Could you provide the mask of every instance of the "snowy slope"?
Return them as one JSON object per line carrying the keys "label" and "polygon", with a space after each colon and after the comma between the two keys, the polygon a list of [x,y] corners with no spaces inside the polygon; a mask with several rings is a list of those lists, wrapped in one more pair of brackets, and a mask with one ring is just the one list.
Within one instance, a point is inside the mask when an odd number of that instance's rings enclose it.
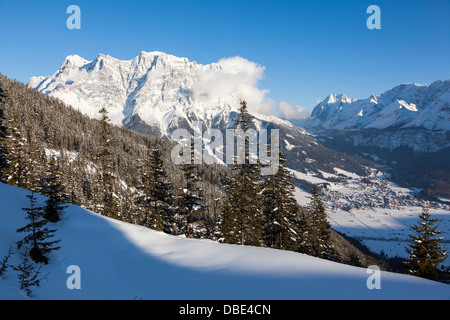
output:
{"label": "snowy slope", "polygon": [[[339,264],[296,253],[270,249],[220,244],[205,240],[190,239],[172,236],[137,226],[109,219],[75,206],[70,206],[65,212],[63,220],[57,224],[56,238],[61,239],[61,249],[51,256],[51,262],[40,270],[45,274],[50,273],[47,281],[34,291],[33,298],[38,299],[240,299],[450,299],[450,286],[410,276],[381,272],[381,290],[369,290],[365,284],[369,276],[366,269]],[[26,191],[0,183],[0,258],[22,237],[13,231],[25,224],[24,213],[21,208],[27,206]],[[0,299],[27,299],[26,295],[18,288],[14,271],[9,270],[0,281]],[[81,290],[68,290],[65,282],[69,276],[66,272],[69,265],[78,265],[81,270]],[[11,263],[15,265],[21,262],[21,254],[14,254]]]}

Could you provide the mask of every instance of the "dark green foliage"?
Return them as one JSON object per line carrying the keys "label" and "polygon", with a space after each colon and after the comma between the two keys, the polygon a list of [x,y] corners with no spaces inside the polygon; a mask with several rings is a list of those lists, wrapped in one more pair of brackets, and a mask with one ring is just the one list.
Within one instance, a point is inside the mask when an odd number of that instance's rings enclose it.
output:
{"label": "dark green foliage", "polygon": [[442,237],[436,237],[442,232],[438,231],[436,223],[440,220],[431,217],[429,211],[428,202],[426,202],[424,206],[417,225],[410,227],[416,233],[410,236],[411,242],[409,246],[406,250],[410,256],[406,263],[409,272],[413,275],[430,279],[435,279],[438,273],[438,266],[447,259],[447,254],[444,248],[440,244],[443,239]]}
{"label": "dark green foliage", "polygon": [[116,181],[114,176],[114,172],[112,156],[113,155],[110,147],[112,143],[111,134],[111,126],[107,110],[103,107],[99,112],[101,116],[100,123],[100,151],[98,154],[98,163],[100,164],[99,181],[100,190],[98,190],[98,195],[100,195],[102,204],[100,207],[101,213],[106,216],[114,218],[119,218],[119,206],[116,197],[115,191]]}
{"label": "dark green foliage", "polygon": [[315,256],[320,258],[324,258],[334,260],[335,256],[331,242],[330,233],[331,235],[331,227],[327,219],[327,217],[323,203],[320,197],[319,191],[316,185],[314,185],[311,191],[311,199],[309,212],[303,215],[301,220],[302,228],[301,232],[302,236],[302,242],[299,249],[300,252]]}
{"label": "dark green foliage", "polygon": [[28,175],[27,156],[26,148],[27,142],[22,131],[22,127],[19,120],[18,116],[14,116],[9,124],[9,134],[6,138],[6,143],[5,148],[8,154],[7,159],[8,165],[3,174],[6,182],[12,185],[23,188],[27,186]]}
{"label": "dark green foliage", "polygon": [[168,179],[161,153],[157,146],[151,146],[150,143],[147,147],[147,157],[144,161],[142,176],[142,183],[139,187],[142,193],[139,197],[139,202],[143,207],[143,216],[140,224],[144,225],[156,230],[161,231],[165,230],[168,233],[176,233],[176,226],[173,218],[172,203],[173,203],[172,186]]}
{"label": "dark green foliage", "polygon": [[286,161],[283,153],[279,152],[279,164],[278,171],[273,175],[268,176],[263,184],[261,193],[263,199],[262,203],[263,219],[263,237],[265,245],[272,248],[288,250],[296,250],[299,244],[299,234],[297,229],[297,225],[299,209],[297,202],[294,196],[295,187],[292,182],[291,172],[283,165]]}
{"label": "dark green foliage", "polygon": [[8,135],[8,131],[6,123],[6,118],[3,109],[3,104],[6,97],[2,88],[0,88],[0,182],[5,182],[4,178],[3,173],[8,167],[9,166],[7,161],[8,155],[8,153],[6,149],[6,139]]}
{"label": "dark green foliage", "polygon": [[[251,160],[255,155],[250,154],[250,141],[245,137],[244,163],[235,163],[232,168],[233,174],[224,187],[226,194],[223,211],[222,233],[226,242],[245,245],[262,246],[262,219],[260,190],[262,179],[260,172],[261,167],[258,160],[254,164]],[[242,101],[239,112],[240,116],[235,120],[235,129],[240,129],[245,134],[253,122],[253,118],[248,112],[246,102]]]}
{"label": "dark green foliage", "polygon": [[64,192],[64,188],[61,182],[59,167],[53,155],[50,159],[49,166],[45,176],[43,180],[42,194],[48,197],[46,204],[44,208],[44,217],[49,221],[54,223],[59,221],[62,212],[66,207],[66,196]]}
{"label": "dark green foliage", "polygon": [[200,180],[197,173],[198,169],[197,165],[194,164],[194,145],[192,142],[191,147],[191,151],[190,162],[182,165],[180,169],[182,170],[185,180],[185,184],[181,189],[181,194],[179,197],[179,203],[177,212],[180,216],[179,228],[181,233],[186,235],[187,237],[200,236],[195,234],[195,230],[192,229],[192,224],[202,219],[204,215],[205,205],[203,204],[204,198],[202,193],[203,191],[199,186]]}
{"label": "dark green foliage", "polygon": [[50,252],[61,248],[53,246],[61,241],[60,240],[52,241],[47,240],[53,237],[56,230],[49,230],[45,225],[49,222],[43,217],[45,208],[36,206],[36,198],[33,193],[27,197],[30,201],[30,207],[22,209],[27,213],[26,219],[30,221],[25,227],[17,229],[17,233],[28,233],[25,237],[17,243],[19,249],[24,245],[28,245],[31,247],[30,256],[35,262],[48,264],[48,258],[44,255]]}

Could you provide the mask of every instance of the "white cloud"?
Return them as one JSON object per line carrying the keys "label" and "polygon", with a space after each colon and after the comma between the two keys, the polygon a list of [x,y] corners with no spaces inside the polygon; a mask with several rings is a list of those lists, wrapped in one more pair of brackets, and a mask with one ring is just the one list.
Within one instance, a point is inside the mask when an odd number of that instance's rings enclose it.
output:
{"label": "white cloud", "polygon": [[267,115],[274,115],[275,101],[266,98],[266,94],[270,91],[266,90],[262,90],[257,87],[257,82],[264,78],[264,67],[256,63],[241,57],[238,56],[234,57],[221,59],[217,63],[209,65],[197,74],[198,81],[193,86],[193,97],[201,101],[214,103],[219,101],[229,103],[235,105],[241,100],[246,100],[250,113],[261,113]]}
{"label": "white cloud", "polygon": [[278,109],[279,109],[281,114],[280,116],[285,119],[290,120],[296,120],[303,119],[309,116],[310,112],[306,109],[300,106],[289,103],[285,101],[281,101],[278,105]]}

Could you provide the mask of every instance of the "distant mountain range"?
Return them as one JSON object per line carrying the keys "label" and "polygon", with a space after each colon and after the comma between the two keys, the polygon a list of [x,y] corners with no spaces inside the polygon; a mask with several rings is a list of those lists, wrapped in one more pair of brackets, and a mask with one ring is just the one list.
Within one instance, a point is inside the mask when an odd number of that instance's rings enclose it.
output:
{"label": "distant mountain range", "polygon": [[373,95],[366,99],[352,99],[343,94],[332,94],[316,106],[310,117],[296,123],[315,135],[322,145],[339,151],[373,160],[392,173],[393,178],[407,186],[420,188],[427,195],[443,195],[450,197],[450,80],[438,80],[428,86],[416,84],[402,84],[380,95]]}
{"label": "distant mountain range", "polygon": [[[352,99],[343,94],[331,94],[315,107],[310,117],[292,122],[252,111],[256,119],[255,128],[279,129],[281,134],[280,144],[288,159],[287,167],[304,172],[322,170],[330,172],[336,167],[363,174],[364,168],[375,161],[387,168],[394,168],[396,172],[393,176],[412,185],[418,185],[425,189],[434,189],[436,180],[450,175],[450,169],[446,163],[450,163],[450,80],[439,80],[428,86],[416,84],[402,84],[379,95],[373,95],[366,99]],[[97,118],[100,107],[107,107],[112,123],[141,132],[169,139],[172,131],[178,128],[187,128],[193,130],[196,122],[201,121],[204,131],[214,128],[225,130],[233,125],[232,119],[237,117],[241,97],[238,91],[230,90],[225,94],[218,94],[216,82],[228,77],[246,77],[234,66],[225,70],[221,63],[204,65],[161,52],[142,52],[132,60],[122,61],[100,53],[92,62],[73,54],[67,57],[60,68],[52,75],[45,77],[32,77],[27,85],[44,94],[58,98],[92,118]],[[450,184],[444,182],[441,194],[450,195]]]}
{"label": "distant mountain range", "polygon": [[366,99],[352,99],[343,94],[331,94],[315,107],[310,117],[298,124],[312,132],[319,133],[338,131],[355,145],[379,147],[392,150],[403,146],[407,146],[418,152],[434,152],[450,146],[450,80],[438,80],[428,86],[416,84],[402,84],[380,95],[373,95]]}

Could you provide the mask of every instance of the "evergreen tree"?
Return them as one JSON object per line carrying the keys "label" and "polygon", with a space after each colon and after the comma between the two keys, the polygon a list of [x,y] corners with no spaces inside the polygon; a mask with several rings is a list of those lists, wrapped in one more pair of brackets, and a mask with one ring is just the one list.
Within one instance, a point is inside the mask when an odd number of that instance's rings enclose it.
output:
{"label": "evergreen tree", "polygon": [[416,233],[410,236],[411,242],[409,246],[406,250],[409,255],[406,265],[409,270],[410,274],[430,279],[435,279],[437,275],[439,265],[446,260],[447,254],[444,248],[440,244],[444,237],[435,237],[441,233],[441,231],[437,231],[437,225],[435,225],[439,220],[435,218],[431,218],[429,211],[429,205],[426,201],[422,212],[419,216],[419,221],[417,225],[410,227]]}
{"label": "evergreen tree", "polygon": [[9,165],[7,160],[8,156],[8,154],[6,146],[6,139],[8,135],[8,129],[6,123],[6,118],[3,109],[3,105],[6,98],[6,96],[2,88],[0,88],[0,182],[6,182],[4,178],[4,172],[8,167]]}
{"label": "evergreen tree", "polygon": [[27,232],[28,234],[21,240],[17,242],[19,250],[25,243],[31,245],[30,256],[35,262],[39,263],[43,262],[47,264],[49,259],[44,255],[52,251],[60,249],[60,247],[53,246],[61,241],[60,240],[52,241],[47,240],[53,237],[56,230],[49,230],[45,225],[49,222],[43,217],[45,208],[36,206],[36,198],[32,192],[31,194],[26,197],[30,200],[30,206],[22,209],[27,213],[27,219],[31,222],[24,227],[16,230],[18,233]]}
{"label": "evergreen tree", "polygon": [[297,228],[298,211],[299,211],[297,202],[294,196],[295,187],[292,182],[292,178],[290,172],[284,165],[286,161],[284,155],[281,151],[279,154],[279,164],[278,171],[273,175],[268,176],[263,184],[262,193],[263,203],[262,201],[263,221],[263,237],[265,245],[272,248],[290,250],[295,250],[299,244],[299,236]]}
{"label": "evergreen tree", "polygon": [[46,204],[44,208],[44,217],[49,221],[54,223],[60,221],[60,216],[62,212],[66,207],[66,197],[63,186],[61,182],[61,175],[59,170],[59,166],[56,161],[55,157],[51,156],[48,169],[45,177],[43,180],[42,193],[48,197]]}
{"label": "evergreen tree", "polygon": [[27,187],[28,176],[26,159],[27,151],[26,147],[27,143],[26,139],[23,134],[18,115],[15,115],[9,125],[9,134],[6,140],[7,141],[6,150],[8,154],[7,158],[8,166],[4,173],[4,178],[6,182],[12,185],[23,188]]}
{"label": "evergreen tree", "polygon": [[[224,188],[226,192],[226,197],[224,201],[222,228],[222,233],[226,242],[244,245],[262,246],[262,232],[261,201],[260,190],[262,178],[260,172],[261,169],[259,159],[254,160],[255,155],[250,154],[250,141],[244,136],[244,159],[243,163],[235,163],[232,168],[233,176],[228,181]],[[250,128],[253,123],[253,118],[248,112],[246,102],[242,101],[239,111],[240,115],[235,121],[235,130],[239,129],[245,134]]]}
{"label": "evergreen tree", "polygon": [[156,146],[151,147],[150,143],[147,148],[147,158],[144,163],[142,177],[142,184],[140,188],[142,191],[139,202],[143,205],[144,209],[142,225],[146,226],[159,231],[164,231],[168,233],[176,233],[176,228],[171,208],[173,197],[171,190],[172,186],[168,181],[167,174],[164,168],[161,152]]}
{"label": "evergreen tree", "polygon": [[[18,272],[18,280],[20,285],[20,289],[26,292],[27,296],[31,296],[32,292],[32,286],[39,286],[41,281],[46,279],[47,275],[40,278],[39,275],[41,274],[39,266],[38,270],[28,259],[29,255],[26,250],[24,257],[24,261],[17,266],[12,266],[13,269]],[[31,252],[30,255],[31,257]]]}
{"label": "evergreen tree", "polygon": [[106,216],[114,218],[118,218],[119,216],[118,204],[116,199],[115,188],[115,178],[113,172],[113,161],[110,146],[112,142],[111,137],[111,126],[107,111],[105,107],[102,107],[99,112],[101,116],[100,123],[101,127],[100,138],[100,146],[101,150],[98,155],[98,159],[101,167],[100,178],[100,184],[101,188],[100,192],[102,199],[101,213]]}
{"label": "evergreen tree", "polygon": [[180,232],[185,234],[188,237],[194,236],[194,232],[191,227],[191,224],[198,220],[200,220],[203,215],[204,208],[202,191],[198,184],[200,180],[197,174],[197,167],[194,163],[194,145],[192,142],[191,147],[191,151],[190,162],[182,165],[181,169],[185,177],[186,185],[181,188],[181,193],[179,207],[179,211],[181,218]]}
{"label": "evergreen tree", "polygon": [[304,237],[302,245],[300,249],[301,252],[321,258],[334,259],[334,254],[332,246],[330,242],[331,236],[331,227],[327,219],[327,217],[323,203],[320,197],[319,191],[316,185],[314,185],[311,191],[311,200],[310,204],[309,215],[306,219],[306,230],[303,230]]}
{"label": "evergreen tree", "polygon": [[33,136],[30,130],[27,130],[26,137],[25,155],[23,161],[24,170],[23,186],[27,189],[38,193],[42,192],[42,183],[41,178],[44,175],[47,164],[47,159],[44,148]]}
{"label": "evergreen tree", "polygon": [[5,273],[10,266],[11,268],[11,266],[8,262],[11,257],[12,253],[13,255],[13,250],[10,246],[8,253],[3,259],[0,263],[0,277],[2,277]]}

